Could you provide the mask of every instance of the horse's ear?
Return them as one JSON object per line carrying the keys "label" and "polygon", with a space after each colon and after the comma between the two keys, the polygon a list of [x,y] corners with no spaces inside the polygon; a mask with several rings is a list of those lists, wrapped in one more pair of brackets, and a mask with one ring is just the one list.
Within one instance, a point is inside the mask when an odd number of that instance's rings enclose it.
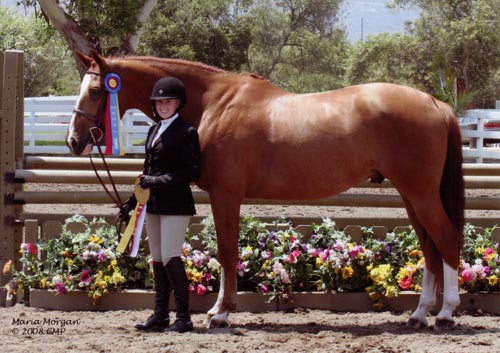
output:
{"label": "horse's ear", "polygon": [[96,51],[92,49],[91,50],[91,54],[94,61],[96,62],[100,69],[101,73],[110,71],[106,59],[102,56]]}
{"label": "horse's ear", "polygon": [[93,61],[94,60],[90,57],[77,50],[75,50],[74,54],[77,60],[84,66],[88,69],[91,65]]}

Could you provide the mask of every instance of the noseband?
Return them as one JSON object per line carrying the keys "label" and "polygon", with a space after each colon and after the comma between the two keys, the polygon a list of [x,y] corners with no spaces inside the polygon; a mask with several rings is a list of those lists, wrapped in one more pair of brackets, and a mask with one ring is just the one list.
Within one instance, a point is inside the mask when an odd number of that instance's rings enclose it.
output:
{"label": "noseband", "polygon": [[[95,124],[95,126],[90,128],[89,131],[94,144],[97,148],[110,182],[114,191],[114,195],[110,192],[106,185],[106,184],[99,174],[95,165],[93,161],[91,153],[89,155],[90,161],[96,176],[106,192],[111,199],[119,209],[123,212],[124,208],[123,203],[118,192],[114,181],[110,172],[109,166],[106,162],[105,157],[100,145],[100,141],[104,134],[102,129],[100,127],[100,120],[95,116],[89,113],[79,109],[74,108],[73,112],[82,116],[89,120]],[[122,221],[117,221],[116,228],[117,228],[118,236],[121,237]],[[99,72],[88,70],[85,74],[91,74],[99,76],[103,76]],[[96,137],[96,131],[99,131],[100,136]]]}
{"label": "noseband", "polygon": [[[94,123],[96,128],[98,128],[100,124],[100,120],[95,116],[89,113],[79,109],[74,108],[73,112],[82,116]],[[85,73],[88,74],[96,75],[98,76],[102,76],[102,74],[101,73],[96,71],[89,70]]]}

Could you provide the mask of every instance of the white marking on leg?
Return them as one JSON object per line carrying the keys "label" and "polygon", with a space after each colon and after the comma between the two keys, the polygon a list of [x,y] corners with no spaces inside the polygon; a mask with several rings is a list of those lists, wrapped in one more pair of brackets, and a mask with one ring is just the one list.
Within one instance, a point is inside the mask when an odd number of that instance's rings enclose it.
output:
{"label": "white marking on leg", "polygon": [[458,269],[453,268],[448,265],[443,261],[443,305],[441,310],[437,316],[437,319],[444,319],[448,320],[453,321],[453,312],[460,303],[459,291],[458,278]]}
{"label": "white marking on leg", "polygon": [[422,288],[422,293],[421,293],[418,306],[414,313],[411,316],[411,318],[419,321],[426,325],[427,325],[427,321],[426,317],[428,313],[434,306],[436,302],[436,288],[435,275],[425,267],[424,270]]}
{"label": "white marking on leg", "polygon": [[[80,94],[76,103],[75,108],[76,109],[78,108],[83,96],[87,91],[91,81],[91,76],[90,74],[86,74],[83,78],[80,89]],[[72,145],[70,143],[70,138],[73,137],[75,124],[76,114],[77,113],[73,113],[70,120],[68,131],[68,139],[67,141],[68,145]]]}

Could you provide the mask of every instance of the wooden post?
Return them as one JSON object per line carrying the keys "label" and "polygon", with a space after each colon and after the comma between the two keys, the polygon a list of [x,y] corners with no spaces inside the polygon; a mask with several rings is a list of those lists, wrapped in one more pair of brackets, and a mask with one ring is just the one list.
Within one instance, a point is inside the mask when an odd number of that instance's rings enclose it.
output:
{"label": "wooden post", "polygon": [[[23,118],[24,112],[23,108],[24,102],[24,55],[22,51],[7,51],[0,54],[0,80],[1,84],[0,93],[0,207],[0,270],[8,260],[14,260],[14,266],[19,269],[21,264],[17,261],[19,257],[18,251],[22,238],[23,230],[19,221],[23,206],[7,204],[8,196],[22,190],[22,185],[13,183],[13,178],[16,167],[21,167],[23,162]],[[0,287],[10,280],[10,276],[5,276],[0,271]],[[1,297],[3,305],[4,296]]]}

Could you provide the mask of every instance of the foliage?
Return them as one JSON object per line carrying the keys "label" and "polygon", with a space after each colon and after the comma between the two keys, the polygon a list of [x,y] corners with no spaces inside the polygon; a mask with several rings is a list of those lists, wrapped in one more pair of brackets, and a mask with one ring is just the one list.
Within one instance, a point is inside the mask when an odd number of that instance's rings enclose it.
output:
{"label": "foliage", "polygon": [[155,56],[186,59],[205,63],[229,70],[240,70],[246,59],[246,52],[251,39],[248,18],[238,16],[235,9],[232,15],[232,6],[238,6],[231,1],[207,1],[190,0],[181,2],[164,1],[159,3],[156,9],[145,26],[145,31],[138,52],[142,54]]}
{"label": "foliage", "polygon": [[[364,229],[364,241],[358,244],[342,231],[338,230],[332,219],[324,219],[322,224],[312,224],[310,235],[304,236],[293,229],[291,224],[278,223],[280,230],[268,230],[268,226],[254,217],[242,217],[240,224],[239,258],[237,266],[238,290],[257,291],[265,295],[267,300],[293,301],[293,292],[310,291],[366,292],[376,308],[383,308],[383,298],[397,296],[400,291],[421,291],[425,261],[414,230],[397,234],[391,233],[382,240],[375,238],[370,228]],[[151,286],[151,269],[143,248],[136,259],[116,253],[117,236],[113,228],[102,225],[102,219],[89,221],[79,215],[67,220],[60,237],[36,245],[28,243],[21,245],[23,271],[14,271],[9,264],[5,270],[13,273],[13,280],[8,284],[9,290],[35,288],[56,289],[60,294],[70,290],[81,289],[89,291],[89,295],[96,301],[109,291],[127,288],[146,288]],[[458,280],[462,288],[470,292],[500,292],[500,267],[499,244],[492,242],[489,229],[484,235],[476,234],[474,227],[467,225],[464,232],[465,244]],[[218,290],[220,286],[221,265],[216,258],[217,253],[216,232],[212,216],[203,220],[204,228],[199,235],[187,236],[182,255],[192,292],[201,295]],[[75,221],[85,224],[85,231],[76,233],[69,230],[68,225]]]}
{"label": "foliage", "polygon": [[52,94],[65,95],[74,95],[78,87],[78,74],[74,67],[72,58],[61,39],[31,15],[25,17],[19,16],[6,8],[0,7],[0,50],[23,50],[25,54],[25,73],[24,78],[25,96],[44,96]]}

